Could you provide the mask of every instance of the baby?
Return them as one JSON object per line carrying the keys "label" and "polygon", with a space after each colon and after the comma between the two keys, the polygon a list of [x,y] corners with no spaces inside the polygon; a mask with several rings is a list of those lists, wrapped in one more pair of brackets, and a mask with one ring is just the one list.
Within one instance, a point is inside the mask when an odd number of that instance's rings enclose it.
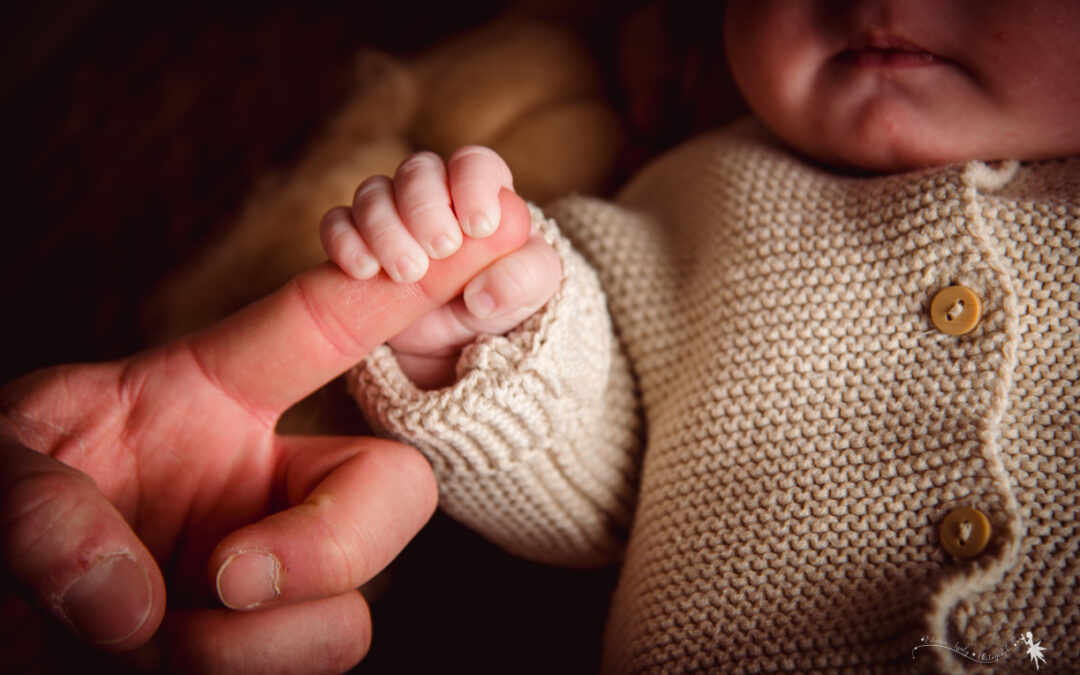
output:
{"label": "baby", "polygon": [[[469,282],[462,297],[420,320],[352,372],[353,392],[374,426],[421,449],[436,467],[444,509],[508,550],[539,561],[582,566],[622,562],[605,638],[604,669],[612,672],[931,671],[1026,668],[1022,644],[1041,644],[1036,664],[1067,669],[1080,664],[1080,463],[1080,158],[1080,3],[1070,0],[729,1],[724,28],[729,67],[756,117],[694,139],[653,162],[611,202],[573,196],[533,211],[532,239]],[[499,198],[513,188],[509,168],[490,150],[468,146],[444,162],[426,152],[359,186],[353,206],[330,211],[322,223],[323,242],[332,259],[357,279],[383,272],[402,284],[421,278],[430,259],[451,256],[465,236],[484,237],[500,223]]]}

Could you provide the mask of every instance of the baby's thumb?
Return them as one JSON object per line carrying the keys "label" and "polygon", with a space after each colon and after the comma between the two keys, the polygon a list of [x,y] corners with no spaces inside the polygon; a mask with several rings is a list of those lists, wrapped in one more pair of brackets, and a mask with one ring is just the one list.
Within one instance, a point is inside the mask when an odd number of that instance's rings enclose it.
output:
{"label": "baby's thumb", "polygon": [[25,601],[36,606],[94,646],[116,652],[134,648],[149,639],[162,619],[165,605],[165,584],[151,555],[89,477],[64,464],[0,436],[0,569]]}
{"label": "baby's thumb", "polygon": [[561,280],[561,263],[556,252],[539,234],[534,233],[523,247],[499,259],[470,281],[463,293],[464,303],[471,316],[467,321],[477,333],[503,333],[515,327],[538,310],[553,296]]}

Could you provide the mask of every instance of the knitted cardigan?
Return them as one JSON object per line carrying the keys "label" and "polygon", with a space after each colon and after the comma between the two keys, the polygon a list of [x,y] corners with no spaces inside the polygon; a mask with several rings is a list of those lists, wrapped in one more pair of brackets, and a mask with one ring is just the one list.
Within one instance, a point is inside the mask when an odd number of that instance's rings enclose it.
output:
{"label": "knitted cardigan", "polygon": [[[455,386],[425,393],[407,381],[388,348],[379,348],[350,375],[354,394],[374,427],[425,452],[439,477],[442,508],[508,550],[538,561],[581,566],[623,562],[606,629],[603,669],[610,672],[922,672],[1032,669],[1027,645],[1043,648],[1042,672],[1080,668],[1080,547],[1077,450],[1080,445],[1080,160],[958,165],[898,175],[867,177],[839,175],[796,159],[749,120],[690,142],[654,162],[611,203],[584,197],[567,198],[532,214],[563,259],[563,284],[547,307],[507,336],[484,337],[464,350]],[[952,558],[938,540],[941,521],[956,506],[972,506],[986,514],[994,531],[987,550],[970,560]],[[969,287],[983,299],[983,317],[973,332],[957,337],[936,330],[927,311],[935,291],[954,284]]]}

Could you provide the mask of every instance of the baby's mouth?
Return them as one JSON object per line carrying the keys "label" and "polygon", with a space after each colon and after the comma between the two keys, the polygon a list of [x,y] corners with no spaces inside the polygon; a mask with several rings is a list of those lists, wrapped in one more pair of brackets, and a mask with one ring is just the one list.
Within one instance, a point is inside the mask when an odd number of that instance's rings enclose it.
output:
{"label": "baby's mouth", "polygon": [[834,58],[838,63],[867,68],[914,68],[938,65],[945,63],[944,59],[904,39],[893,37],[874,35],[858,38],[847,48],[837,54]]}

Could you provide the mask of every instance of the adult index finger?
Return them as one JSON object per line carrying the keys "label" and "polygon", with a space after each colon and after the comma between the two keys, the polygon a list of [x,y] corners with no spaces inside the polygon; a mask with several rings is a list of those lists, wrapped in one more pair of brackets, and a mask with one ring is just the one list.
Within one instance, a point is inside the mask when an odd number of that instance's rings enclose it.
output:
{"label": "adult index finger", "polygon": [[456,297],[474,276],[503,255],[522,246],[528,239],[530,227],[529,211],[519,196],[504,188],[500,194],[502,217],[497,233],[483,239],[466,239],[459,251],[449,258],[432,261],[426,277],[413,284],[395,284],[383,272],[371,279],[356,281],[329,262],[299,275],[281,289],[216,324],[182,340],[180,347],[188,347],[200,369],[215,385],[254,413],[274,419],[288,408],[355,364],[375,347],[389,339],[428,312]]}

